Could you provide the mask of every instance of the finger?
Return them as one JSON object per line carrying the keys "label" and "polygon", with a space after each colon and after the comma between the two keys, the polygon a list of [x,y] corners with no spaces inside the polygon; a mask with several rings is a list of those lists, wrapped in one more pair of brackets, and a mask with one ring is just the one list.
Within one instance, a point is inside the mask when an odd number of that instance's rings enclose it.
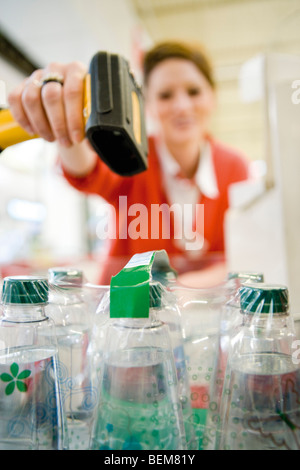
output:
{"label": "finger", "polygon": [[43,86],[41,92],[43,105],[53,134],[55,139],[59,142],[59,144],[65,147],[70,147],[72,144],[68,131],[68,127],[66,121],[64,105],[63,98],[63,86],[59,83],[53,82],[49,82]]}
{"label": "finger", "polygon": [[34,130],[31,125],[29,120],[23,107],[22,100],[22,96],[26,82],[25,80],[8,95],[8,102],[11,114],[15,120],[22,128],[26,130],[26,132],[32,135],[34,134]]}
{"label": "finger", "polygon": [[31,126],[35,133],[46,140],[51,142],[54,141],[54,136],[43,105],[41,97],[41,88],[37,85],[42,77],[43,72],[44,71],[40,70],[33,73],[31,79],[27,83],[24,88],[22,95],[22,102],[23,108],[29,121]]}
{"label": "finger", "polygon": [[68,127],[69,136],[73,143],[79,143],[84,139],[85,135],[84,128],[83,107],[84,80],[86,73],[86,69],[84,65],[79,63],[70,64],[70,68],[65,77],[65,80],[63,88],[66,120]]}

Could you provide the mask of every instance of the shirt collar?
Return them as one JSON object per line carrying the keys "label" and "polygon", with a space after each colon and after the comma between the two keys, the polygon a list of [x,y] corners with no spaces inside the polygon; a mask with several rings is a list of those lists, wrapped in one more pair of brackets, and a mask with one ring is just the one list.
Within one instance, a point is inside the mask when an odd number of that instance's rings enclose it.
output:
{"label": "shirt collar", "polygon": [[[194,179],[201,193],[202,194],[211,199],[217,199],[219,192],[217,181],[212,154],[212,150],[209,141],[206,142],[201,152],[201,155],[199,151],[199,162]],[[162,169],[164,173],[165,177],[171,177],[175,178],[180,172],[180,167],[179,165],[172,156],[163,142],[158,143],[158,154]]]}

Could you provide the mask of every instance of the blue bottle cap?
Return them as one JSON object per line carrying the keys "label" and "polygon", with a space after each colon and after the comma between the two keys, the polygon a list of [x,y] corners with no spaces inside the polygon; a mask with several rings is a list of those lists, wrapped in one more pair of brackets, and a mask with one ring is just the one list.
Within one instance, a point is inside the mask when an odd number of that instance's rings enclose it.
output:
{"label": "blue bottle cap", "polygon": [[47,279],[43,277],[27,276],[11,276],[4,278],[3,282],[2,293],[2,300],[3,304],[39,304],[48,302],[48,292],[49,288]]}
{"label": "blue bottle cap", "polygon": [[240,299],[240,304],[242,312],[247,313],[263,313],[268,314],[272,313],[279,314],[289,314],[289,296],[287,287],[282,285],[270,285],[262,283],[246,283],[239,289]]}

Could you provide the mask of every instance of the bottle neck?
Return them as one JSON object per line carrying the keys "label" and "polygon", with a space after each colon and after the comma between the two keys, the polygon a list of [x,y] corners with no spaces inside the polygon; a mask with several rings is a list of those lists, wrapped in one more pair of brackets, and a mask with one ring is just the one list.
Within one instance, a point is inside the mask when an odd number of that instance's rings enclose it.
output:
{"label": "bottle neck", "polygon": [[50,303],[55,304],[64,305],[68,305],[79,304],[83,302],[81,293],[77,290],[74,290],[70,289],[68,290],[54,290],[50,292],[49,299]]}
{"label": "bottle neck", "polygon": [[46,304],[8,304],[3,306],[3,321],[9,322],[22,323],[38,322],[43,321],[47,319],[45,312],[45,308]]}
{"label": "bottle neck", "polygon": [[152,328],[157,327],[162,325],[162,323],[159,318],[159,314],[160,308],[150,308],[149,311],[149,317],[145,318],[120,318],[116,319],[114,323],[122,327],[131,328],[135,329]]}
{"label": "bottle neck", "polygon": [[291,357],[293,352],[292,347],[293,343],[296,338],[293,320],[290,315],[268,314],[249,314],[242,313],[243,318],[241,325],[231,339],[230,356],[230,362],[237,364],[241,359],[243,362],[242,356],[247,355],[260,354],[283,354]]}
{"label": "bottle neck", "polygon": [[257,313],[253,314],[241,312],[243,319],[243,326],[256,326],[261,328],[265,328],[267,329],[271,327],[274,328],[285,328],[289,326],[291,319],[290,315],[286,314],[270,314],[272,313],[265,314]]}
{"label": "bottle neck", "polygon": [[268,342],[272,340],[272,338],[277,341],[291,341],[295,335],[295,331],[293,319],[290,315],[273,314],[243,314],[242,331],[246,337],[267,340]]}

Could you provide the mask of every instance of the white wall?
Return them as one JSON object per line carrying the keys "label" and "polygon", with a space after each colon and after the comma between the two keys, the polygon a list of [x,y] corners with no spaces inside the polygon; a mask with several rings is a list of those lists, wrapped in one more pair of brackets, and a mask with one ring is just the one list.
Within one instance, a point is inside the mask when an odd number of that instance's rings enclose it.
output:
{"label": "white wall", "polygon": [[0,0],[0,27],[26,51],[30,54],[32,58],[43,66],[50,61],[63,61],[80,60],[88,64],[95,51],[104,49],[121,53],[129,57],[131,53],[131,37],[133,29],[139,22],[137,17],[128,0],[29,0]]}
{"label": "white wall", "polygon": [[300,54],[300,4],[299,0],[153,0],[146,1],[136,0],[130,0],[136,8],[154,40],[161,40],[167,38],[179,38],[199,41],[205,45],[209,52],[216,70],[218,94],[218,108],[213,121],[213,131],[218,138],[242,151],[251,159],[260,159],[265,157],[263,120],[261,102],[246,103],[241,101],[239,94],[238,81],[240,67],[248,60],[260,53],[279,52]]}
{"label": "white wall", "polygon": [[265,103],[266,115],[264,132],[266,137],[266,159],[268,163],[268,187],[274,186],[247,206],[229,212],[227,220],[227,238],[229,263],[232,270],[259,270],[265,273],[267,282],[286,284],[289,288],[291,299],[291,306],[293,313],[300,314],[300,245],[299,241],[300,225],[300,213],[299,209],[300,193],[299,177],[300,173],[300,103],[291,99],[295,90],[292,86],[295,79],[300,76],[300,57],[278,54],[265,56],[262,66],[261,75],[249,74],[250,86],[255,79],[260,81],[264,92],[261,97],[261,101]]}

